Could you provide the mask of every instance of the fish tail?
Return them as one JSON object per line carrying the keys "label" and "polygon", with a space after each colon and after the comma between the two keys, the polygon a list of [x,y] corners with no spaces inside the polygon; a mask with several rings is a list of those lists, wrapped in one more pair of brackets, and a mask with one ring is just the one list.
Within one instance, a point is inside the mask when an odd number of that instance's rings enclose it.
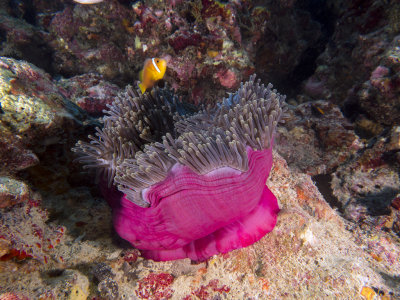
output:
{"label": "fish tail", "polygon": [[142,94],[146,91],[146,87],[143,83],[139,83],[139,85],[138,85],[142,93]]}

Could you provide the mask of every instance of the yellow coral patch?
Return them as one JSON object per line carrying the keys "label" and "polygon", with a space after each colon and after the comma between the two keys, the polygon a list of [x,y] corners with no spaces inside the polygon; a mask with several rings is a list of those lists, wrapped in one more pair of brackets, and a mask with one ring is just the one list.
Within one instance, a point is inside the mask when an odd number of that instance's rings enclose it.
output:
{"label": "yellow coral patch", "polygon": [[71,292],[68,298],[68,300],[86,300],[88,295],[77,285],[75,285],[71,288]]}
{"label": "yellow coral patch", "polygon": [[208,49],[207,51],[207,55],[212,58],[216,57],[217,56],[219,52],[215,50]]}
{"label": "yellow coral patch", "polygon": [[365,299],[369,300],[373,300],[375,295],[375,293],[373,289],[369,287],[366,287],[364,286],[361,291],[361,295],[365,297]]}

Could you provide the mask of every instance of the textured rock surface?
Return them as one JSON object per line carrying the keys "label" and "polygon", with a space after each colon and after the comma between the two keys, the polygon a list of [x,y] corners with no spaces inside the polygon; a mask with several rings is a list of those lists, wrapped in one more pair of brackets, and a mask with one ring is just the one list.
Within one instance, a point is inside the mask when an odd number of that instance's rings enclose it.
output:
{"label": "textured rock surface", "polygon": [[107,108],[107,104],[111,104],[113,102],[116,95],[121,92],[121,89],[116,85],[104,80],[103,77],[97,74],[85,74],[83,75],[75,76],[68,79],[63,79],[58,82],[58,86],[62,87],[66,97],[81,108],[93,116],[97,116],[102,115],[102,111]]}
{"label": "textured rock surface", "polygon": [[399,67],[399,25],[400,5],[394,2],[389,5],[384,1],[368,0],[370,1],[327,1],[338,18],[332,40],[317,60],[317,67],[314,74],[304,82],[304,92],[315,99],[324,98],[334,103],[344,106],[347,114],[355,116],[364,114],[369,118],[379,123],[387,125],[399,124],[399,111],[397,101],[400,92]]}
{"label": "textured rock surface", "polygon": [[[371,71],[369,79],[362,84],[357,92],[356,98],[361,108],[373,119],[382,124],[389,125],[400,125],[400,110],[398,106],[398,101],[400,94],[400,53],[399,49],[400,45],[400,35],[396,35],[393,39],[387,46],[380,58],[380,65]],[[400,15],[400,4],[397,9]]]}
{"label": "textured rock surface", "polygon": [[1,251],[3,254],[1,259],[7,261],[12,259],[23,260],[32,258],[43,263],[47,263],[50,255],[54,254],[53,250],[61,241],[65,230],[63,226],[54,224],[48,224],[48,214],[41,206],[39,196],[36,194],[29,198],[26,202],[15,205],[9,209],[3,209],[0,224],[0,236],[2,246]]}
{"label": "textured rock surface", "polygon": [[347,163],[340,166],[333,174],[333,178],[332,183],[333,193],[338,199],[341,204],[341,208],[345,216],[353,221],[360,221],[368,216],[373,217],[386,215],[390,215],[390,205],[393,200],[400,191],[399,162],[397,158],[397,150],[392,150],[392,147],[397,147],[395,141],[396,137],[395,132],[392,132],[392,136],[382,137],[370,148],[364,149],[351,160]]}
{"label": "textured rock surface", "polygon": [[2,33],[2,42],[0,48],[0,56],[9,56],[18,59],[24,59],[50,72],[52,71],[51,53],[51,49],[46,43],[47,33],[22,19],[13,17],[5,12],[6,8],[0,8],[0,30]]}
{"label": "textured rock surface", "polygon": [[332,11],[338,17],[331,42],[327,44],[325,51],[319,57],[317,61],[318,66],[314,74],[306,85],[306,91],[313,96],[317,98],[326,98],[335,103],[342,103],[346,98],[348,91],[352,88],[368,79],[369,74],[378,63],[381,55],[393,34],[384,29],[389,20],[388,16],[389,10],[386,9],[384,1],[369,0],[361,2],[359,1],[328,1]]}
{"label": "textured rock surface", "polygon": [[36,67],[25,62],[2,57],[0,61],[0,95],[1,99],[0,132],[2,138],[0,142],[0,158],[2,162],[1,173],[12,173],[37,164],[39,160],[37,155],[45,150],[47,146],[60,143],[72,132],[68,130],[76,127],[83,119],[83,112],[76,106],[66,99],[63,93],[55,84],[49,75]]}
{"label": "textured rock surface", "polygon": [[108,79],[121,83],[127,83],[136,80],[145,58],[157,56],[166,56],[171,58],[168,73],[171,83],[175,82],[182,88],[191,92],[193,86],[200,85],[205,81],[210,83],[211,75],[219,72],[230,72],[231,80],[222,80],[221,76],[215,76],[215,84],[235,89],[242,78],[243,70],[251,69],[251,63],[245,50],[240,48],[241,38],[239,27],[235,18],[238,9],[236,4],[222,4],[216,1],[196,1],[189,3],[179,3],[173,8],[166,3],[158,2],[135,3],[132,9],[116,1],[106,1],[98,5],[89,6],[81,5],[68,6],[62,11],[57,12],[48,27],[52,35],[49,44],[55,53],[53,65],[55,70],[66,75],[79,73],[98,72]]}
{"label": "textured rock surface", "polygon": [[0,208],[8,207],[21,202],[27,201],[32,193],[28,185],[20,181],[13,178],[2,176],[0,179]]}
{"label": "textured rock surface", "polygon": [[307,102],[295,107],[290,107],[284,125],[279,128],[276,148],[281,155],[285,158],[290,166],[310,175],[326,174],[331,172],[355,153],[364,146],[358,136],[354,133],[353,126],[349,121],[345,119],[338,106],[327,101],[319,100],[321,101]]}

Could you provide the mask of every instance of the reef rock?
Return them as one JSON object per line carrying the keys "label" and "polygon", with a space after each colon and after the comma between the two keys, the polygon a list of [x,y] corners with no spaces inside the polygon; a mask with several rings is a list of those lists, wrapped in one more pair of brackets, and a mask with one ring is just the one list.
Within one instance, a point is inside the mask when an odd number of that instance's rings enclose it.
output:
{"label": "reef rock", "polygon": [[320,174],[329,174],[340,165],[346,161],[360,149],[363,148],[363,144],[359,137],[354,133],[354,125],[345,119],[338,106],[327,101],[321,100],[317,101],[304,103],[295,107],[289,107],[288,113],[285,119],[285,124],[278,129],[279,134],[277,140],[276,146],[278,151],[286,160],[290,166],[308,174],[312,176]]}
{"label": "reef rock", "polygon": [[[49,72],[52,72],[51,49],[46,43],[49,33],[41,30],[33,24],[25,21],[22,17],[20,18],[13,17],[13,10],[11,10],[11,15],[6,14],[7,8],[0,8],[0,29],[2,33],[2,42],[0,46],[0,56],[8,56],[17,59],[22,59],[34,64],[39,67],[44,69]],[[21,9],[24,5],[21,0],[20,5]],[[34,12],[29,12],[33,18]],[[14,11],[20,12],[19,8]]]}
{"label": "reef rock", "polygon": [[2,137],[0,144],[0,158],[2,162],[1,173],[12,173],[37,164],[39,159],[37,155],[45,150],[48,145],[60,143],[72,132],[67,130],[73,128],[84,118],[81,110],[66,99],[61,89],[58,88],[49,75],[36,67],[26,62],[2,57],[0,61],[0,94],[1,98],[0,123],[0,133]]}
{"label": "reef rock", "polygon": [[333,173],[333,178],[332,183],[333,193],[339,201],[341,210],[346,218],[356,222],[361,221],[366,218],[372,219],[381,216],[390,215],[390,205],[393,200],[400,191],[399,163],[396,146],[398,140],[395,129],[390,135],[379,137],[373,145],[360,151],[353,159],[342,165]]}
{"label": "reef rock", "polygon": [[340,105],[343,109],[346,115],[359,121],[366,119],[388,126],[399,124],[399,112],[397,101],[400,92],[399,65],[399,26],[400,4],[392,2],[389,6],[386,1],[377,1],[372,0],[363,2],[357,1],[327,1],[332,13],[338,18],[331,40],[324,51],[316,61],[317,66],[313,75],[303,83],[303,91],[309,96],[315,99],[323,98]]}
{"label": "reef rock", "polygon": [[2,176],[0,179],[0,208],[8,207],[28,200],[32,192],[28,186],[28,185],[20,181],[13,178]]}
{"label": "reef rock", "polygon": [[380,56],[390,41],[391,33],[384,28],[388,25],[388,12],[385,8],[386,4],[384,1],[373,1],[375,0],[364,1],[361,6],[359,1],[354,1],[327,1],[333,15],[337,17],[337,20],[331,40],[327,45],[324,52],[316,59],[317,67],[314,74],[308,80],[305,84],[305,92],[316,98],[324,98],[338,104],[342,104],[346,98],[348,91],[368,79],[370,72],[379,64]]}
{"label": "reef rock", "polygon": [[[398,100],[400,96],[400,53],[399,49],[400,45],[400,35],[397,35],[387,47],[380,60],[380,64],[370,72],[370,76],[356,91],[356,95],[357,103],[368,116],[379,123],[386,125],[400,125],[400,110],[398,106]],[[398,9],[400,15],[400,5]]]}
{"label": "reef rock", "polygon": [[[99,292],[93,291],[88,296],[115,295],[122,297],[136,297],[140,299],[185,299],[220,297],[256,298],[275,297],[329,297],[333,294],[339,298],[361,298],[362,293],[369,289],[378,291],[386,295],[398,296],[400,291],[386,279],[400,272],[399,258],[399,246],[382,238],[368,248],[378,250],[377,254],[364,251],[358,233],[353,234],[347,230],[348,224],[327,203],[323,198],[309,176],[289,169],[284,159],[275,152],[274,157],[274,166],[267,183],[273,193],[277,196],[281,210],[275,229],[259,241],[249,247],[233,251],[228,254],[214,256],[205,263],[194,265],[188,259],[169,262],[156,262],[139,257],[130,250],[122,250],[118,244],[113,243],[110,234],[90,234],[87,241],[79,239],[74,241],[72,248],[62,241],[56,250],[63,255],[63,265],[50,264],[49,268],[73,269],[76,265],[87,264],[92,266],[92,270],[99,281]],[[36,283],[21,285],[13,291],[23,295],[35,296],[57,294],[57,287],[65,280],[64,273],[59,274],[55,273],[50,279],[41,278],[33,274],[13,274],[12,278]],[[93,223],[82,228],[83,232],[89,232],[100,224],[111,221],[100,209],[96,214],[101,218],[91,219]],[[67,205],[77,193],[72,191],[63,195],[64,201],[60,197],[56,205]],[[85,201],[78,200],[77,204],[94,202],[89,193],[80,193]],[[73,285],[82,289],[87,279],[77,276]],[[72,242],[70,233],[66,232],[64,241]]]}
{"label": "reef rock", "polygon": [[102,115],[104,110],[113,102],[115,97],[122,91],[118,86],[107,81],[99,74],[90,73],[90,74],[79,75],[66,79],[62,79],[57,82],[58,86],[62,87],[65,95],[68,99],[93,116],[98,116]]}

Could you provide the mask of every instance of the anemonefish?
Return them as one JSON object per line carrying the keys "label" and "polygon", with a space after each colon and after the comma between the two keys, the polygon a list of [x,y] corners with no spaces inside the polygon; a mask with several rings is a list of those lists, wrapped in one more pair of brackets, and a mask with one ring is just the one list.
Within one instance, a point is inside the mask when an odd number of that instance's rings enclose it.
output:
{"label": "anemonefish", "polygon": [[93,4],[102,2],[104,0],[73,0],[76,2],[82,4]]}
{"label": "anemonefish", "polygon": [[153,58],[149,59],[146,59],[144,65],[143,69],[140,71],[139,75],[139,79],[141,82],[139,83],[139,87],[142,93],[143,93],[149,88],[153,87],[156,81],[157,81],[163,78],[166,71],[167,66],[167,62],[165,59],[157,58]]}

